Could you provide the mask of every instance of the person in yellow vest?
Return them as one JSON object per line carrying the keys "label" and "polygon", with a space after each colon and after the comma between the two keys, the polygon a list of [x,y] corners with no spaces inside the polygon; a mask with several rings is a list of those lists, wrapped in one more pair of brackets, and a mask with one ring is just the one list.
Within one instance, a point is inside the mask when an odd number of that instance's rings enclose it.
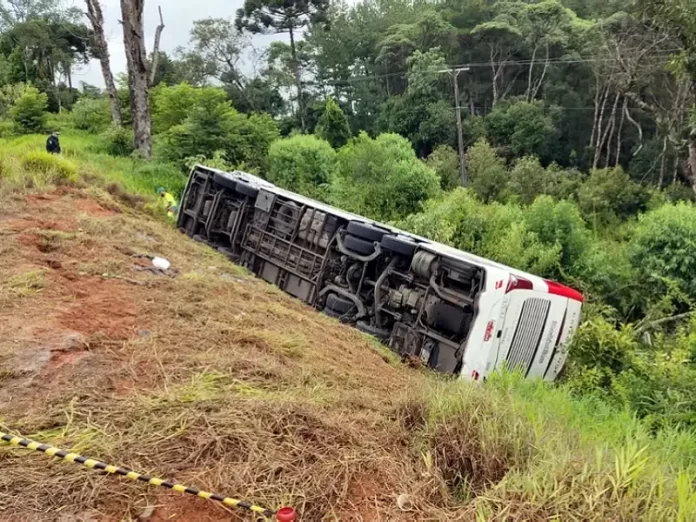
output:
{"label": "person in yellow vest", "polygon": [[176,218],[178,210],[178,203],[176,199],[162,187],[157,189],[157,194],[161,196],[166,203],[167,213],[168,217],[172,218]]}

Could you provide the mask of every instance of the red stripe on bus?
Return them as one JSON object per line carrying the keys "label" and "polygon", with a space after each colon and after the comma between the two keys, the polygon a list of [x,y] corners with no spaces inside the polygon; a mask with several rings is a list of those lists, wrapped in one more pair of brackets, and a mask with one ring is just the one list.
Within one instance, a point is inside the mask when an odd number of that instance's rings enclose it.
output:
{"label": "red stripe on bus", "polygon": [[584,302],[584,297],[581,293],[576,290],[561,284],[551,281],[547,280],[545,281],[547,284],[549,293],[553,295],[557,295],[571,299],[580,302]]}

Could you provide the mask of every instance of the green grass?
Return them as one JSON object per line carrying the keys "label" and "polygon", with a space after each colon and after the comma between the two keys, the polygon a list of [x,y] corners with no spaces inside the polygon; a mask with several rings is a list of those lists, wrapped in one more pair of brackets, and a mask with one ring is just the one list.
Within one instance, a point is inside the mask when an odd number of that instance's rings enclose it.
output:
{"label": "green grass", "polygon": [[[114,368],[101,368],[117,380],[136,373],[140,362],[148,369],[131,393],[93,394],[80,378],[71,381],[76,388],[61,399],[53,399],[40,422],[18,411],[13,427],[29,426],[29,436],[156,474],[176,473],[182,461],[211,489],[230,489],[279,506],[281,495],[306,508],[304,520],[350,518],[362,496],[348,487],[360,476],[379,484],[379,495],[366,499],[370,510],[387,520],[400,518],[394,500],[401,493],[409,494],[416,509],[411,519],[450,520],[696,520],[696,438],[692,432],[673,429],[651,430],[630,411],[616,408],[595,397],[577,398],[568,386],[526,381],[514,374],[498,375],[479,385],[408,369],[375,340],[324,317],[262,282],[246,279],[244,270],[229,263],[222,255],[188,240],[170,228],[143,215],[122,213],[106,218],[78,215],[79,233],[32,229],[43,251],[69,256],[70,241],[128,252],[163,252],[182,272],[165,287],[148,290],[154,306],[142,298],[140,320],[154,335],[117,344],[122,353]],[[185,178],[169,166],[99,153],[99,138],[69,131],[62,138],[66,159],[75,165],[83,182],[118,183],[128,192],[150,197],[159,184],[175,192]],[[63,510],[67,504],[87,509],[98,496],[64,499],[102,486],[102,477],[67,468],[46,477],[42,461],[27,475],[25,461],[7,460],[2,463],[10,471],[0,484],[33,496],[29,505],[44,508],[44,490],[50,485],[52,508]],[[29,179],[34,189],[49,185],[23,166],[21,159],[43,148],[43,135],[0,140],[3,178],[25,188]],[[0,301],[50,298],[45,269],[10,272],[0,286]],[[79,258],[77,275],[109,275],[129,272],[131,260]],[[120,484],[122,501],[143,496],[137,484]],[[113,205],[109,195],[89,186],[83,193]],[[122,514],[115,496],[106,496],[109,514]],[[32,479],[24,487],[16,481],[26,476]],[[0,379],[13,377],[0,371]]]}
{"label": "green grass", "polygon": [[[154,160],[150,162],[128,157],[114,157],[103,152],[104,148],[101,138],[85,132],[70,130],[61,134],[62,159],[77,167],[78,174],[84,179],[96,178],[105,184],[118,183],[125,192],[142,196],[155,196],[157,187],[162,187],[179,197],[185,185],[186,176],[174,165]],[[0,155],[5,163],[11,162],[28,154],[33,157],[45,150],[46,135],[27,135],[19,137],[0,139]],[[13,172],[12,176],[24,176],[22,165],[16,166],[3,164],[0,172]],[[39,186],[46,184],[38,182]],[[0,177],[7,177],[1,173]]]}

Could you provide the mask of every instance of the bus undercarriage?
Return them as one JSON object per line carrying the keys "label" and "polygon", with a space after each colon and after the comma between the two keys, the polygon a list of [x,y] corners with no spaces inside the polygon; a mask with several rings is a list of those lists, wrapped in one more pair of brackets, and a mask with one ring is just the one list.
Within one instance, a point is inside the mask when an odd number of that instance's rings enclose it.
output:
{"label": "bus undercarriage", "polygon": [[179,211],[178,226],[185,233],[216,248],[263,279],[332,316],[378,338],[400,355],[418,357],[429,367],[445,373],[459,373],[468,336],[477,313],[478,296],[484,287],[486,271],[471,263],[434,252],[420,239],[281,189],[245,173],[226,173],[200,166],[193,169]]}

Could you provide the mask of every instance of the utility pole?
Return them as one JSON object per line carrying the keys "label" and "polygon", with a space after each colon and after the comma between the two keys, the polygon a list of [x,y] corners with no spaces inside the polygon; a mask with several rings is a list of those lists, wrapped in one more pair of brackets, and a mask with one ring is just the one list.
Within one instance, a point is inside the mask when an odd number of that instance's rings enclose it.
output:
{"label": "utility pole", "polygon": [[437,72],[447,72],[452,76],[454,85],[454,90],[456,114],[456,121],[458,136],[458,142],[460,170],[460,181],[462,186],[468,186],[468,177],[464,147],[460,100],[458,81],[459,72],[467,72],[471,69],[468,67],[463,67],[461,68],[454,68],[450,70],[443,70]]}

